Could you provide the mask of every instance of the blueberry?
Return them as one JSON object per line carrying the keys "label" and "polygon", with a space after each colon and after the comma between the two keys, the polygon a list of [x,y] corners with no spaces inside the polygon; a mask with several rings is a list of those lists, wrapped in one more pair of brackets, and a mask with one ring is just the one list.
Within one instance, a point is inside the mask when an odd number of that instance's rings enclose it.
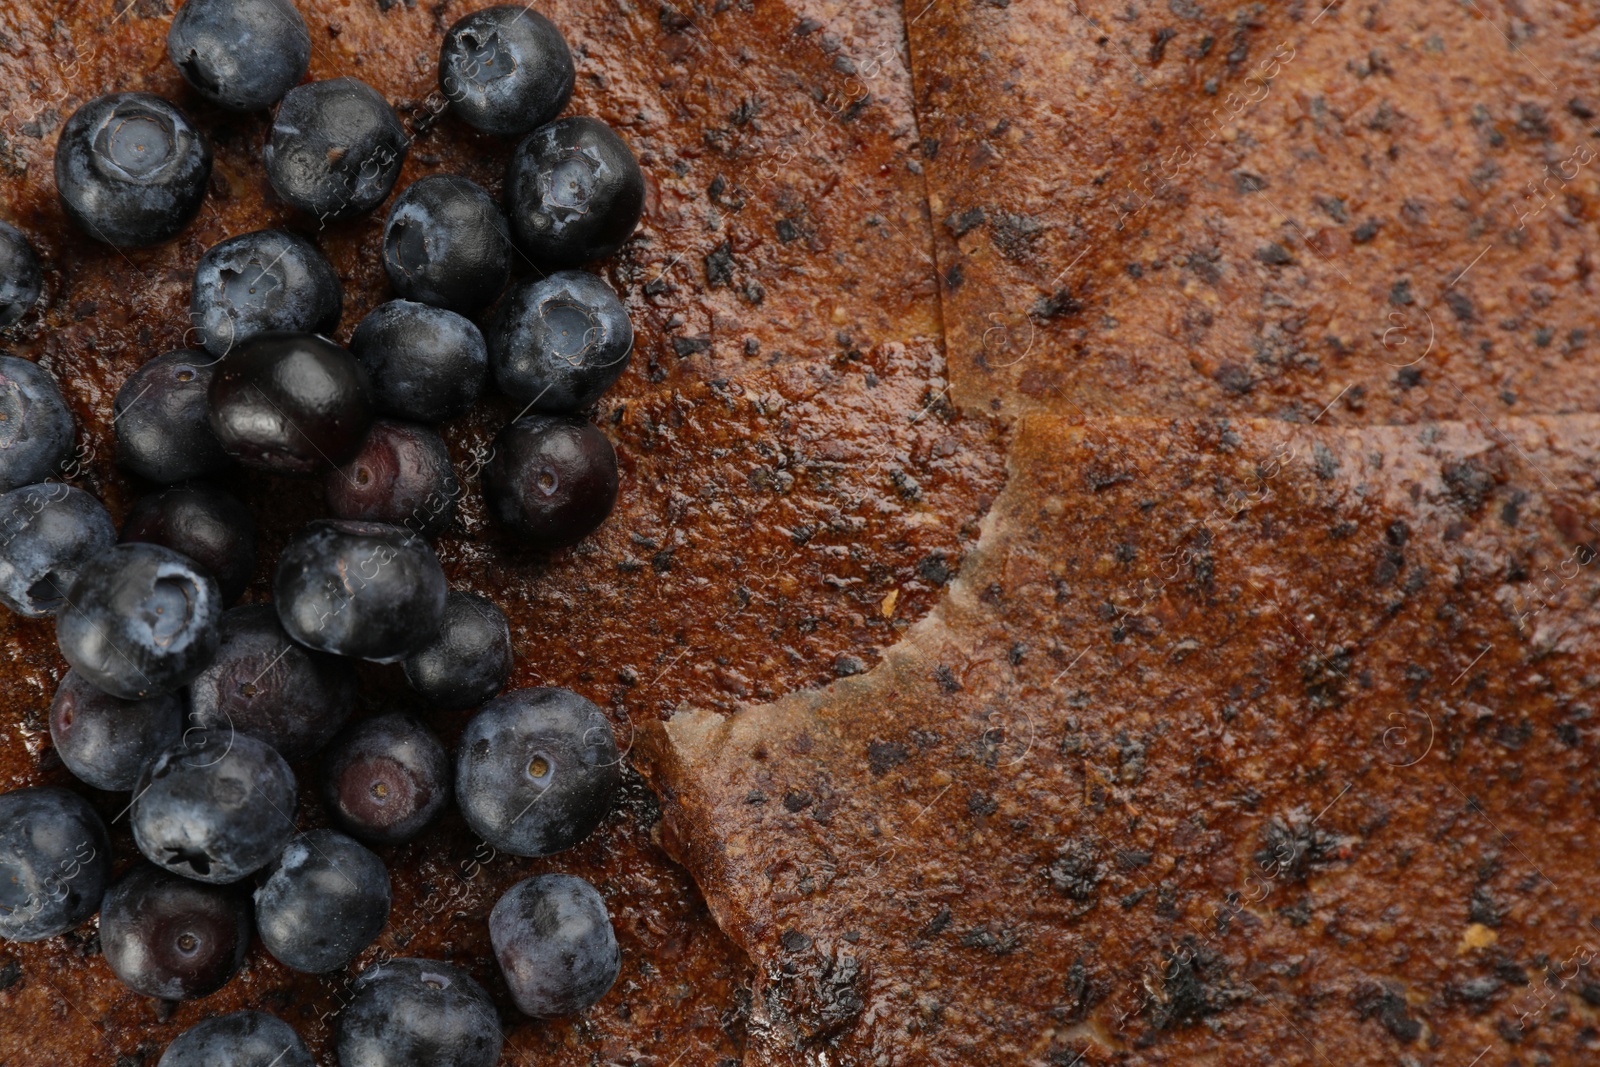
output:
{"label": "blueberry", "polygon": [[267,177],[278,194],[288,205],[324,220],[347,220],[373,210],[389,195],[399,175],[409,144],[404,128],[386,99],[368,84],[354,78],[344,77],[297,86],[286,94],[278,108],[263,154]]}
{"label": "blueberry", "polygon": [[0,940],[35,941],[61,934],[79,925],[97,910],[111,874],[111,845],[102,819],[84,799],[62,788],[33,786],[0,794]]}
{"label": "blueberry", "polygon": [[474,12],[456,21],[444,36],[438,67],[439,86],[458,115],[479,131],[504,136],[520,136],[555,118],[569,101],[574,87],[575,69],[570,50],[559,29],[547,18],[523,5],[501,5]]}
{"label": "blueberry", "polygon": [[376,844],[400,844],[415,838],[443,809],[451,793],[451,773],[449,757],[435,735],[416,718],[398,712],[359,721],[334,740],[325,758],[321,780],[323,798],[332,822],[353,836]]}
{"label": "blueberry", "polygon": [[249,946],[251,921],[247,897],[231,888],[206,885],[178,877],[142,862],[111,887],[101,903],[100,943],[103,956],[117,978],[139,994],[169,1000],[195,999],[209,994],[223,987],[243,963]]}
{"label": "blueberry", "polygon": [[325,500],[336,518],[390,523],[429,537],[448,525],[454,514],[459,487],[444,440],[432,428],[418,424],[379,420],[374,422],[362,447],[352,460],[324,476]]}
{"label": "blueberry", "polygon": [[23,232],[8,223],[0,222],[0,329],[14,325],[32,308],[39,298],[42,288],[41,270],[35,251]]}
{"label": "blueberry", "polygon": [[613,985],[620,971],[620,953],[605,901],[589,882],[566,874],[548,874],[527,879],[510,888],[495,905],[489,917],[490,938],[499,965],[518,1009],[537,1019],[578,1013],[596,1004]]}
{"label": "blueberry", "polygon": [[498,850],[521,856],[544,856],[572,847],[588,835],[607,814],[620,781],[620,756],[609,721],[596,705],[568,689],[537,688],[512,691],[490,701],[468,722],[457,751],[456,789],[457,803],[471,828]]}
{"label": "blueberry", "polygon": [[57,753],[70,772],[89,785],[106,790],[131,791],[144,764],[162,750],[180,740],[185,728],[184,701],[176,693],[127,702],[99,691],[75,671],[68,671],[58,686],[50,709],[49,730]]}
{"label": "blueberry", "polygon": [[270,330],[332,334],[339,322],[343,300],[339,279],[330,263],[310,240],[287,230],[261,230],[229,238],[207,249],[197,265],[192,288],[190,316],[206,351],[220,356],[247,337]]}
{"label": "blueberry", "polygon": [[644,177],[632,152],[612,129],[598,119],[582,116],[561,119],[533,131],[517,148],[508,166],[504,193],[513,235],[520,248],[535,264],[550,268],[573,267],[614,254],[632,235],[642,213],[645,196]]}
{"label": "blueberry", "polygon": [[162,546],[143,543],[116,544],[82,565],[56,621],[57,643],[66,661],[92,684],[114,696],[131,699],[173,692],[183,687],[207,665],[218,644],[222,600],[217,581],[187,557]]}
{"label": "blueberry", "polygon": [[493,602],[473,592],[450,591],[439,631],[432,641],[403,660],[404,674],[410,685],[433,705],[446,708],[474,707],[497,694],[509,678],[513,663],[511,637],[506,616]]}
{"label": "blueberry", "polygon": [[489,194],[472,181],[455,175],[432,175],[408,185],[390,208],[384,227],[384,264],[395,291],[405,298],[467,314],[477,313],[497,296],[509,277],[510,249],[507,220]]}
{"label": "blueberry", "polygon": [[176,875],[216,885],[238,881],[274,860],[295,831],[296,778],[286,762],[270,745],[241,732],[192,728],[180,742],[165,749],[144,766],[136,786],[129,817],[136,845],[148,859]]}
{"label": "blueberry", "polygon": [[142,247],[166,242],[185,228],[199,212],[212,170],[212,152],[209,143],[183,112],[159,96],[131,91],[100,96],[81,106],[63,125],[56,150],[54,168],[57,192],[67,216],[91,237],[117,247]]}
{"label": "blueberry", "polygon": [[483,389],[487,371],[487,353],[483,336],[473,322],[454,312],[406,300],[396,300],[379,305],[362,320],[351,339],[351,351],[369,372],[378,409],[394,417],[432,423],[454,418],[470,410]]}
{"label": "blueberry", "polygon": [[612,511],[619,487],[615,450],[604,434],[582,419],[565,416],[533,415],[515,420],[496,437],[491,458],[483,468],[482,481],[486,504],[495,519],[533,548],[552,550],[574,544],[597,528]]}
{"label": "blueberry", "polygon": [[12,356],[0,355],[0,492],[44,481],[60,473],[73,448],[74,422],[53,376],[33,362]]}
{"label": "blueberry", "polygon": [[320,828],[299,835],[288,842],[271,873],[254,895],[257,929],[267,950],[280,962],[294,970],[318,974],[344,967],[382,932],[390,912],[391,896],[389,875],[381,859],[353,839],[335,831]]}
{"label": "blueberry", "polygon": [[248,1010],[208,1018],[187,1030],[167,1046],[156,1067],[315,1067],[315,1062],[303,1041],[289,1025],[272,1015]]}
{"label": "blueberry", "polygon": [[519,283],[500,304],[487,332],[491,369],[500,391],[540,412],[559,413],[574,412],[593,403],[617,380],[628,364],[633,342],[632,328],[625,308],[610,287],[595,275],[577,271],[564,271]]}
{"label": "blueberry", "polygon": [[231,111],[255,111],[270,107],[305,76],[311,53],[311,38],[306,24],[290,0],[188,0],[173,18],[167,36],[167,53],[186,81],[207,100]]}
{"label": "blueberry", "polygon": [[425,541],[398,527],[385,524],[342,521],[319,521],[309,524],[283,548],[274,578],[274,597],[280,620],[292,638],[314,649],[379,662],[395,662],[426,644],[438,631],[448,588],[437,557]]}
{"label": "blueberry", "polygon": [[128,377],[116,395],[113,411],[116,434],[116,462],[124,469],[152,481],[169,484],[220,472],[233,463],[211,429],[209,392],[215,361],[206,353],[195,350],[177,350],[151,359]]}
{"label": "blueberry", "polygon": [[307,474],[346,462],[358,452],[371,422],[370,386],[365,371],[348,352],[323,337],[304,333],[264,332],[246,339],[221,359],[210,387],[211,427],[225,449],[248,466],[286,474]]}
{"label": "blueberry", "polygon": [[97,499],[83,491],[58,482],[26,486],[0,496],[0,601],[19,614],[30,617],[54,616],[63,606],[82,567],[115,544],[116,533],[110,517]]}
{"label": "blueberry", "polygon": [[253,575],[257,561],[257,529],[252,514],[236,497],[202,482],[171,487],[139,499],[130,511],[122,527],[120,541],[160,544],[194,560],[217,580],[224,603],[238,599]]}
{"label": "blueberry", "polygon": [[225,738],[231,730],[248,734],[272,746],[288,760],[297,760],[318,751],[345,724],[355,704],[357,681],[353,665],[340,658],[306,648],[288,638],[271,604],[254,604],[232,609],[222,617],[221,643],[211,663],[189,685],[191,722]]}
{"label": "blueberry", "polygon": [[338,1015],[336,1045],[339,1063],[351,1067],[494,1067],[504,1042],[498,1015],[487,993],[465,972],[449,964],[429,959],[395,958],[367,967],[356,980],[354,996]]}

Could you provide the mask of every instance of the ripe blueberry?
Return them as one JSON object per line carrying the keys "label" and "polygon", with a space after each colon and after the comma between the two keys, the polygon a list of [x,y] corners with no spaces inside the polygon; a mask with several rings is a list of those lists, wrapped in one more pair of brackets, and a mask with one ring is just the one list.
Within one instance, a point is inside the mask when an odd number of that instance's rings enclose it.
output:
{"label": "ripe blueberry", "polygon": [[30,617],[54,616],[63,606],[82,567],[114,544],[117,533],[101,502],[82,490],[57,482],[20,487],[0,496],[0,601],[17,613]]}
{"label": "ripe blueberry", "polygon": [[100,940],[103,956],[119,980],[142,995],[170,1000],[192,999],[208,995],[225,985],[244,961],[250,940],[250,913],[247,897],[231,888],[195,883],[142,862],[111,887],[101,903]]}
{"label": "ripe blueberry", "polygon": [[271,746],[244,733],[196,728],[153,758],[140,773],[129,815],[136,845],[148,859],[172,873],[199,881],[218,884],[238,881],[274,860],[294,832],[296,780],[287,763]]}
{"label": "ripe blueberry", "polygon": [[476,324],[454,312],[407,300],[395,300],[379,305],[361,321],[351,338],[351,351],[370,373],[377,409],[394,417],[429,423],[440,422],[466,413],[479,398],[488,371],[485,341]]}
{"label": "ripe blueberry", "polygon": [[145,762],[181,738],[185,725],[182,696],[171,694],[127,702],[99,691],[76,672],[69,670],[58,686],[50,709],[49,729],[56,752],[71,773],[94,788],[116,791],[131,791]]}
{"label": "ripe blueberry", "polygon": [[309,524],[283,548],[274,578],[275,604],[284,629],[296,640],[314,649],[379,662],[395,662],[427,643],[438,632],[448,586],[436,555],[424,540],[400,528],[386,524],[343,521],[319,521]]}
{"label": "ripe blueberry", "polygon": [[440,630],[432,641],[403,660],[404,673],[409,685],[436,707],[461,708],[476,706],[497,694],[509,678],[513,662],[511,636],[505,614],[491,601],[474,593],[452,590],[448,595]]}
{"label": "ripe blueberry", "polygon": [[364,969],[356,981],[354,996],[338,1015],[336,1045],[339,1063],[355,1067],[495,1067],[504,1041],[498,1015],[487,993],[465,972],[442,961],[397,957]]}
{"label": "ripe blueberry", "polygon": [[87,681],[113,696],[132,699],[173,692],[187,684],[209,661],[218,644],[222,600],[217,582],[191,559],[162,546],[142,543],[117,544],[82,565],[56,621],[57,643],[64,657]]}
{"label": "ripe blueberry", "polygon": [[56,787],[32,787],[0,794],[0,940],[35,941],[63,933],[79,925],[97,910],[111,873],[111,845],[102,819],[84,799],[73,793]]}
{"label": "ripe blueberry", "polygon": [[219,472],[233,463],[211,429],[209,392],[215,361],[208,354],[195,350],[180,350],[164,354],[145,363],[125,380],[115,399],[116,461],[122,468],[149,480],[168,484]]}
{"label": "ripe blueberry", "polygon": [[333,830],[319,829],[298,835],[288,843],[268,877],[254,895],[257,929],[266,948],[278,961],[295,970],[321,974],[344,967],[380,934],[387,921],[391,904],[390,877],[381,859],[356,841]]}
{"label": "ripe blueberry", "polygon": [[152,94],[135,92],[104,95],[84,104],[66,122],[59,137],[54,164],[56,188],[66,214],[84,233],[115,247],[140,247],[162,243],[181,232],[199,212],[212,169],[212,151],[204,135],[172,103]]}
{"label": "ripe blueberry", "polygon": [[33,362],[8,355],[0,355],[0,492],[41,482],[58,473],[72,450],[74,426],[72,417],[52,375]]}
{"label": "ripe blueberry", "polygon": [[306,24],[290,0],[188,0],[173,18],[167,36],[168,55],[188,83],[207,100],[231,111],[251,111],[269,108],[306,75],[312,42]]}
{"label": "ripe blueberry", "polygon": [[357,453],[371,423],[370,388],[365,371],[348,352],[322,337],[303,333],[266,332],[254,335],[237,345],[220,361],[210,388],[211,427],[225,449],[248,466],[286,474],[312,473],[347,461]]}
{"label": "ripe blueberry", "polygon": [[335,518],[374,521],[397,525],[424,536],[431,536],[450,524],[460,490],[445,442],[430,426],[377,419],[373,424],[361,449],[352,460],[324,475],[325,500]]}
{"label": "ripe blueberry", "polygon": [[253,604],[232,609],[222,617],[220,646],[210,664],[189,684],[190,718],[195,725],[208,728],[210,737],[225,737],[232,731],[248,734],[272,746],[287,760],[298,760],[320,749],[340,728],[352,712],[358,687],[354,667],[346,660],[309,649],[289,639],[271,604]]}
{"label": "ripe blueberry", "polygon": [[160,544],[194,560],[217,580],[224,604],[237,599],[253,576],[257,561],[257,533],[255,520],[246,506],[229,494],[202,482],[173,486],[139,499],[130,511],[122,527],[120,541]]}
{"label": "ripe blueberry", "polygon": [[337,274],[326,258],[309,240],[288,230],[255,231],[224,240],[205,251],[196,267],[191,296],[191,319],[207,352],[221,356],[247,337],[270,330],[333,334],[342,311],[342,292]]}
{"label": "ripe blueberry", "polygon": [[609,721],[597,706],[569,689],[535,688],[512,691],[490,701],[468,722],[457,749],[456,792],[458,805],[471,828],[498,850],[521,856],[545,856],[571,847],[587,836],[607,814],[621,779],[620,756]]}
{"label": "ripe blueberry", "polygon": [[534,549],[551,550],[573,545],[600,526],[613,508],[619,488],[615,450],[604,434],[585,420],[568,416],[532,415],[515,420],[496,437],[493,454],[481,473],[485,500],[492,517]]}
{"label": "ripe blueberry", "polygon": [[21,231],[7,223],[0,222],[0,330],[13,325],[25,315],[38,300],[42,287],[40,265],[32,245]]}
{"label": "ripe blueberry", "polygon": [[289,1025],[274,1016],[255,1011],[240,1011],[225,1015],[210,1017],[187,1030],[167,1046],[156,1067],[315,1067],[315,1062],[303,1041]]}
{"label": "ripe blueberry", "polygon": [[560,271],[540,279],[531,279],[516,285],[499,306],[487,332],[491,368],[499,391],[539,412],[558,413],[575,412],[595,402],[627,368],[634,336],[626,310],[610,287],[595,275],[578,271]]}
{"label": "ripe blueberry", "polygon": [[415,718],[398,712],[366,719],[354,724],[332,743],[324,761],[321,782],[323,799],[332,822],[353,836],[377,844],[401,844],[414,838],[445,807],[451,792],[450,760],[436,736]]}
{"label": "ripe blueberry", "polygon": [[620,953],[605,901],[589,882],[566,874],[546,874],[524,880],[507,891],[495,905],[489,917],[490,937],[499,966],[518,1008],[537,1019],[578,1013],[597,1003],[613,985],[620,971]]}
{"label": "ripe blueberry", "polygon": [[483,132],[506,136],[520,136],[553,119],[567,104],[574,88],[575,70],[568,44],[551,20],[523,5],[501,5],[477,11],[458,20],[447,32],[442,45],[438,69],[439,85],[455,111],[468,123]]}
{"label": "ripe blueberry", "polygon": [[558,120],[533,131],[517,148],[508,166],[504,193],[513,235],[521,250],[538,266],[550,268],[573,267],[614,254],[633,233],[643,210],[645,191],[643,175],[631,150],[609,126],[595,118],[580,116]]}
{"label": "ripe blueberry", "polygon": [[491,197],[477,184],[456,175],[432,175],[413,182],[397,197],[388,214],[384,230],[384,264],[395,291],[405,298],[463,313],[472,315],[494,300],[509,278],[510,254],[508,223]]}
{"label": "ripe blueberry", "polygon": [[351,77],[304,84],[290,90],[279,105],[263,154],[268,179],[280,197],[291,206],[323,220],[346,220],[371,211],[388,196],[398,177],[409,147],[406,132],[386,99],[369,85]]}

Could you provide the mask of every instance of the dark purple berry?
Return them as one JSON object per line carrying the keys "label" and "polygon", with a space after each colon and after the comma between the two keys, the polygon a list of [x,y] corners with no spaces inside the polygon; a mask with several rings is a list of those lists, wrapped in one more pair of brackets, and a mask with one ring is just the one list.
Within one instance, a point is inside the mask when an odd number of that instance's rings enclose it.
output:
{"label": "dark purple berry", "polygon": [[193,999],[207,995],[223,987],[243,963],[250,941],[250,911],[246,895],[230,888],[197,883],[141,863],[110,888],[101,904],[100,939],[102,954],[119,980],[142,995],[169,1000]]}
{"label": "dark purple berry", "polygon": [[356,980],[354,995],[338,1015],[336,1046],[339,1063],[353,1067],[495,1067],[504,1041],[498,1014],[487,993],[465,972],[443,961],[401,958],[385,960],[365,969]]}
{"label": "dark purple berry", "polygon": [[618,473],[615,452],[608,438],[591,424],[577,417],[536,415],[520,418],[505,428],[495,439],[492,456],[481,473],[487,509],[498,522],[532,548],[552,550],[573,545],[599,527],[614,507],[618,490]]}
{"label": "dark purple berry", "polygon": [[77,778],[96,788],[114,791],[131,791],[145,762],[182,738],[186,726],[182,695],[170,694],[128,702],[99,691],[76,672],[69,670],[58,686],[50,710],[49,725],[52,742],[63,763]]}
{"label": "dark purple berry", "polygon": [[487,373],[487,352],[482,334],[471,321],[454,312],[407,300],[395,300],[379,305],[361,321],[351,340],[351,351],[370,373],[377,409],[394,417],[429,423],[444,421],[466,413],[482,393]]}
{"label": "dark purple berry", "polygon": [[315,1067],[315,1061],[302,1040],[288,1024],[273,1016],[258,1011],[241,1011],[209,1018],[190,1028],[168,1045],[156,1067]]}
{"label": "dark purple berry", "polygon": [[181,349],[153,358],[130,375],[118,392],[112,413],[116,437],[116,463],[127,471],[156,482],[170,484],[219,472],[232,465],[232,460],[211,429],[209,391],[216,361],[205,352]]}
{"label": "dark purple berry", "polygon": [[390,845],[407,842],[419,834],[443,809],[451,794],[451,768],[448,756],[435,735],[413,716],[394,713],[359,721],[334,740],[325,756],[321,781],[323,799],[332,822],[347,832],[367,842]]}
{"label": "dark purple berry", "polygon": [[420,424],[375,420],[362,447],[353,459],[323,476],[326,505],[336,518],[389,523],[428,537],[447,526],[454,515],[459,488],[446,444],[436,431]]}
{"label": "dark purple berry", "polygon": [[474,707],[497,694],[509,678],[513,663],[511,637],[506,616],[494,603],[474,593],[453,590],[449,593],[440,630],[432,641],[406,658],[402,666],[409,685],[434,705],[445,708]]}
{"label": "dark purple berry", "polygon": [[307,474],[346,462],[359,450],[371,422],[370,387],[364,370],[348,352],[322,337],[301,333],[265,332],[242,341],[220,361],[210,389],[212,429],[226,450],[249,466],[285,474]]}
{"label": "dark purple berry", "polygon": [[120,541],[160,544],[192,559],[217,579],[224,603],[238,599],[256,570],[258,541],[256,523],[248,508],[232,495],[201,482],[175,486],[138,499],[123,524]]}

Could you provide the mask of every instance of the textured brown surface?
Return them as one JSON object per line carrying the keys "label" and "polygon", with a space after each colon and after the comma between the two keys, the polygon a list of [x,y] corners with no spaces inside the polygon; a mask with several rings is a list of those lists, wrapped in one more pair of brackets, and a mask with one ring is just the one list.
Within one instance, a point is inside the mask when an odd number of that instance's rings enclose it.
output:
{"label": "textured brown surface", "polygon": [[[632,781],[627,803],[588,844],[546,865],[498,858],[467,880],[475,844],[454,819],[394,859],[401,891],[389,943],[467,964],[506,1002],[486,960],[482,915],[500,888],[535,867],[593,876],[619,916],[624,983],[580,1022],[512,1028],[510,1062],[829,1064],[1587,1064],[1600,1049],[1599,898],[1595,890],[1597,542],[1596,213],[1594,12],[1576,5],[914,2],[906,7],[747,4],[547,7],[578,50],[578,109],[612,120],[638,149],[653,186],[643,229],[605,273],[626,296],[641,339],[632,368],[595,415],[617,442],[625,476],[620,511],[594,541],[551,561],[523,558],[488,532],[474,497],[439,546],[454,580],[500,598],[514,617],[521,683],[569,684],[611,708],[661,802]],[[0,10],[0,185],[47,258],[49,310],[24,322],[13,348],[55,369],[103,455],[110,394],[139,361],[180,341],[192,261],[220,236],[278,221],[253,158],[264,124],[197,110],[220,146],[210,214],[173,247],[124,257],[75,240],[49,197],[49,145],[79,98],[117,87],[186,97],[158,46],[166,16],[157,0],[126,9]],[[92,923],[68,940],[0,951],[0,1063],[86,1062],[161,1044],[206,1011],[260,1000],[321,1041],[340,983],[292,979],[262,954],[227,992],[171,1014],[115,986],[92,947]],[[470,5],[309,4],[317,76],[355,72],[407,108],[426,98],[438,33]],[[42,716],[60,666],[46,627],[8,622],[0,769],[14,782],[60,779]],[[505,148],[445,120],[420,135],[405,175],[461,170],[496,190]],[[347,283],[343,336],[381,298],[376,219],[319,235]],[[274,546],[319,508],[314,489],[259,479],[246,485]],[[463,463],[511,411],[494,404],[446,433]],[[98,458],[84,479],[121,513],[131,490]],[[372,671],[366,704],[398,700],[392,675]]]}

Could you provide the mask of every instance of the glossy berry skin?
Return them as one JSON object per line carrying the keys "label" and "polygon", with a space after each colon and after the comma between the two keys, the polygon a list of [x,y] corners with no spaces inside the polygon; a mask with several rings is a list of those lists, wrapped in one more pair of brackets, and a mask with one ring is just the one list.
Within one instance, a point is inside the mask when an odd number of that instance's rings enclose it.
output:
{"label": "glossy berry skin", "polygon": [[311,241],[291,231],[271,229],[235,236],[210,247],[197,263],[191,294],[191,319],[205,350],[219,357],[250,336],[267,331],[290,331],[332,335],[342,312],[342,288],[333,267]]}
{"label": "glossy berry skin", "polygon": [[74,423],[54,377],[35,362],[0,354],[0,492],[42,482],[61,473],[73,447]]}
{"label": "glossy berry skin", "polygon": [[458,805],[470,827],[497,849],[514,855],[539,857],[570,848],[587,836],[608,813],[621,778],[620,756],[609,721],[596,705],[568,689],[537,688],[512,691],[490,701],[470,720],[457,745],[456,792]]}
{"label": "glossy berry skin", "polygon": [[366,968],[356,980],[354,995],[337,1017],[336,1045],[339,1064],[356,1067],[495,1067],[504,1041],[498,1015],[487,993],[466,972],[441,961],[397,957]]}
{"label": "glossy berry skin", "polygon": [[90,805],[79,795],[57,787],[31,787],[0,794],[0,940],[35,941],[61,934],[76,927],[96,911],[111,875],[111,845],[103,821]]}
{"label": "glossy berry skin", "polygon": [[437,557],[423,539],[392,525],[337,520],[311,522],[283,548],[274,579],[274,600],[282,625],[292,638],[313,649],[378,662],[395,662],[427,643],[437,633],[448,587]]}
{"label": "glossy berry skin", "polygon": [[101,692],[70,669],[57,688],[50,710],[49,729],[56,752],[71,773],[80,780],[96,788],[113,791],[131,791],[144,764],[167,747],[181,740],[186,724],[182,697],[176,693],[134,701],[124,701]]}
{"label": "glossy berry skin", "polygon": [[266,173],[275,191],[290,206],[325,221],[344,221],[372,211],[389,195],[399,175],[408,150],[407,133],[387,100],[368,84],[353,78],[344,77],[297,86],[284,96],[275,116],[263,154]]}
{"label": "glossy berry skin", "polygon": [[559,29],[546,17],[522,5],[499,5],[468,14],[449,27],[442,44],[438,69],[439,85],[457,115],[479,131],[504,136],[520,136],[555,118],[571,99],[576,72],[569,47]]}
{"label": "glossy berry skin", "polygon": [[542,413],[572,413],[592,404],[615,382],[628,365],[634,337],[626,309],[608,285],[595,275],[578,271],[563,271],[517,284],[500,304],[487,332],[491,368],[498,390]]}
{"label": "glossy berry skin", "polygon": [[12,326],[24,316],[36,303],[42,290],[42,279],[40,267],[35,251],[23,232],[8,223],[0,222],[0,329]]}
{"label": "glossy berry skin", "polygon": [[487,349],[478,327],[458,313],[407,300],[396,300],[379,305],[360,322],[351,339],[351,351],[370,374],[377,409],[392,417],[428,423],[445,421],[466,413],[477,401],[487,378]]}
{"label": "glossy berry skin", "polygon": [[547,874],[523,880],[506,892],[496,904],[489,917],[490,937],[499,966],[518,1009],[535,1018],[550,1018],[584,1011],[600,1000],[613,985],[620,971],[621,955],[604,900],[589,882],[566,874]]}
{"label": "glossy berry skin", "polygon": [[55,154],[54,169],[57,192],[66,214],[78,228],[97,240],[120,248],[145,247],[168,241],[184,229],[199,212],[212,170],[212,150],[207,140],[182,111],[159,96],[135,92],[104,95],[81,106],[63,125]]}
{"label": "glossy berry skin", "polygon": [[419,179],[403,190],[389,210],[384,229],[384,264],[393,287],[401,297],[471,315],[482,309],[497,296],[509,277],[511,253],[508,222],[493,199],[477,184],[456,175],[433,175]]}
{"label": "glossy berry skin", "polygon": [[631,150],[609,126],[595,118],[579,116],[558,120],[533,131],[516,150],[508,166],[504,194],[514,239],[529,259],[543,268],[570,268],[615,254],[634,232],[644,207],[645,189],[643,175]]}
{"label": "glossy berry skin", "polygon": [[168,1045],[156,1067],[314,1067],[316,1063],[303,1041],[290,1025],[271,1015],[255,1011],[241,1011],[208,1018],[186,1031]]}
{"label": "glossy berry skin", "polygon": [[436,736],[415,718],[398,712],[359,721],[333,741],[324,759],[320,788],[327,812],[335,824],[353,836],[370,843],[392,845],[412,840],[442,811],[451,794],[451,762]]}
{"label": "glossy berry skin", "polygon": [[568,416],[531,415],[514,421],[495,438],[492,458],[483,466],[482,485],[489,512],[501,525],[530,547],[548,551],[573,545],[600,526],[614,506],[619,486],[615,450],[604,434],[584,420]]}
{"label": "glossy berry skin", "polygon": [[0,496],[0,602],[26,618],[55,615],[66,603],[66,598],[84,565],[114,545],[117,536],[108,513],[96,498],[77,488],[55,482],[21,487]]}
{"label": "glossy berry skin", "polygon": [[117,544],[83,564],[56,621],[57,644],[63,656],[87,681],[115,697],[134,699],[174,692],[188,683],[209,661],[218,644],[222,601],[217,581],[187,557],[159,545],[143,543]]}
{"label": "glossy berry skin", "polygon": [[267,109],[303,78],[309,65],[311,42],[309,30],[291,0],[187,0],[172,19],[167,36],[168,56],[194,90],[214,104],[232,111],[246,112]]}
{"label": "glossy berry skin", "polygon": [[324,495],[329,509],[336,518],[389,523],[423,536],[432,536],[449,524],[455,513],[460,490],[445,442],[430,426],[377,419],[373,424],[361,449],[352,460],[324,476]]}
{"label": "glossy berry skin", "polygon": [[513,663],[512,644],[507,617],[494,603],[474,593],[452,590],[448,595],[440,630],[433,640],[404,660],[403,668],[408,684],[437,708],[463,708],[477,706],[497,694],[509,678]]}
{"label": "glossy berry skin", "polygon": [[224,471],[233,463],[211,429],[209,390],[214,371],[214,357],[199,350],[178,350],[153,358],[130,375],[119,390],[114,405],[117,465],[130,472],[157,483],[170,484]]}
{"label": "glossy berry skin", "polygon": [[210,729],[211,736],[227,737],[231,731],[248,734],[272,746],[287,760],[297,760],[316,752],[344,725],[354,707],[358,683],[353,665],[344,659],[304,647],[287,636],[271,604],[253,604],[231,609],[222,617],[220,646],[210,664],[189,684],[190,723]]}
{"label": "glossy berry skin", "polygon": [[349,461],[360,448],[371,422],[370,388],[365,371],[348,352],[324,338],[306,333],[264,332],[244,340],[221,359],[210,389],[211,427],[226,451],[248,466],[283,474],[309,474]]}
{"label": "glossy berry skin", "polygon": [[237,599],[256,570],[258,540],[256,523],[248,508],[232,495],[202,482],[171,487],[139,499],[130,511],[121,530],[120,541],[160,544],[192,559],[217,580],[224,604]]}
{"label": "glossy berry skin", "polygon": [[332,830],[318,829],[297,836],[288,843],[263,885],[254,894],[257,928],[267,950],[282,964],[298,971],[320,974],[343,968],[384,930],[391,904],[390,877],[381,859],[354,839]]}
{"label": "glossy berry skin", "polygon": [[142,862],[111,887],[101,903],[100,942],[105,960],[122,983],[143,995],[169,1000],[196,999],[223,987],[243,963],[249,946],[251,921],[247,896],[231,888],[201,884],[171,874]]}
{"label": "glossy berry skin", "polygon": [[296,780],[286,761],[267,744],[239,731],[191,729],[179,743],[168,747],[145,766],[135,787],[129,818],[136,845],[149,860],[178,876],[214,884],[236,882],[273,861],[295,831]]}

